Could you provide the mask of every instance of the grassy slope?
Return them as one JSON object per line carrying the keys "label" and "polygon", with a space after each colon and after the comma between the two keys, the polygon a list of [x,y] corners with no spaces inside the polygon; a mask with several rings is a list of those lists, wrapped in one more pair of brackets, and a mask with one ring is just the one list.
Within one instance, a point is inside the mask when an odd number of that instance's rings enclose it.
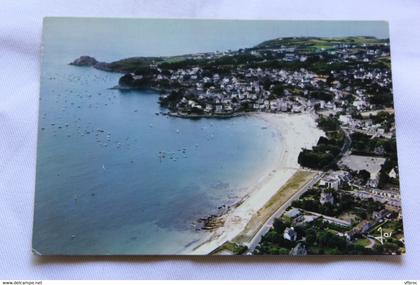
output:
{"label": "grassy slope", "polygon": [[[252,48],[247,50],[271,48],[275,48],[283,46],[290,47],[297,47],[300,52],[308,52],[308,53],[321,51],[321,49],[327,50],[332,48],[336,44],[353,44],[360,45],[364,44],[369,45],[377,45],[388,41],[384,39],[378,39],[371,37],[354,37],[332,38],[323,38],[302,37],[298,38],[291,38],[275,39],[263,42]],[[140,67],[146,67],[151,64],[178,63],[185,61],[193,55],[176,55],[178,56],[162,57],[136,57],[124,59],[109,63],[109,67],[114,71],[125,72],[133,72]],[[389,59],[382,59],[383,63],[389,65]]]}

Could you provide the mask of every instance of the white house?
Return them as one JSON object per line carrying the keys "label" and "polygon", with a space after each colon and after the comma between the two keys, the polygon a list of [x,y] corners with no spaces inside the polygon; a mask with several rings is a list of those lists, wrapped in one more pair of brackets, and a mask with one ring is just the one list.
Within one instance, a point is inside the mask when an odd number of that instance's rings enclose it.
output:
{"label": "white house", "polygon": [[349,125],[352,119],[351,115],[340,115],[338,120],[344,125]]}
{"label": "white house", "polygon": [[285,217],[286,216],[290,218],[294,218],[300,215],[301,214],[300,210],[296,208],[293,208],[291,209],[285,213]]}
{"label": "white house", "polygon": [[294,230],[292,226],[291,228],[287,228],[285,229],[283,234],[283,238],[291,241],[296,241],[297,237],[297,233]]}
{"label": "white house", "polygon": [[332,204],[333,206],[334,202],[334,197],[332,193],[328,192],[326,192],[322,191],[321,194],[320,198],[320,202],[322,205],[327,204]]}
{"label": "white house", "polygon": [[339,177],[329,176],[320,180],[319,185],[322,186],[336,190],[338,190],[340,183],[340,179]]}
{"label": "white house", "polygon": [[394,168],[392,168],[390,172],[388,174],[389,177],[392,178],[396,179],[397,178],[397,174]]}

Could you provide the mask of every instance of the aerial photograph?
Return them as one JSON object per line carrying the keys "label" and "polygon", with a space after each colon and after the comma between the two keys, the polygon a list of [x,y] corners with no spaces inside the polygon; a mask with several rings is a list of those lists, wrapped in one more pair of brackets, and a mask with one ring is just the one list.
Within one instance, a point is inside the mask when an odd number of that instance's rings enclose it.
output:
{"label": "aerial photograph", "polygon": [[38,134],[36,184],[32,252],[39,255],[403,255],[405,250],[400,193],[388,23],[381,21],[294,21],[74,18],[44,18]]}

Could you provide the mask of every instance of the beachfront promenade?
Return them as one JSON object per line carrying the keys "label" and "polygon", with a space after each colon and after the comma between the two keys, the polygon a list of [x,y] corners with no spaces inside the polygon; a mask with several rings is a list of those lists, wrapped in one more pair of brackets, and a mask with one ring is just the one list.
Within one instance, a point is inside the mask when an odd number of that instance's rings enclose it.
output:
{"label": "beachfront promenade", "polygon": [[285,203],[263,224],[261,226],[252,239],[247,243],[243,243],[248,247],[247,254],[252,254],[252,253],[261,240],[262,236],[264,236],[272,227],[275,219],[280,217],[292,203],[294,201],[298,199],[304,193],[309,189],[315,185],[326,173],[319,172],[302,187],[297,190],[290,198],[286,203]]}

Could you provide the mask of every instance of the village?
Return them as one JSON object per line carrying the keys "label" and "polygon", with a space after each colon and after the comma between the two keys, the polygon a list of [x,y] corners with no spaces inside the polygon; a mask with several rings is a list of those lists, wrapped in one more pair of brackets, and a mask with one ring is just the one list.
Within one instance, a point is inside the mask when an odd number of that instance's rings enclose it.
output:
{"label": "village", "polygon": [[181,60],[168,63],[151,63],[147,68],[128,73],[121,78],[120,83],[122,87],[137,87],[152,86],[162,91],[161,105],[168,108],[171,115],[188,116],[232,116],[242,112],[317,112],[343,115],[342,120],[346,120],[349,125],[354,124],[348,117],[351,111],[361,112],[376,109],[375,103],[388,103],[389,95],[379,99],[377,94],[369,94],[373,90],[377,93],[391,88],[391,73],[384,62],[390,57],[388,43],[375,43],[370,47],[365,45],[337,44],[313,51],[303,50],[295,46],[276,44],[273,48],[271,43],[258,47],[236,51],[188,55]]}
{"label": "village", "polygon": [[[399,186],[391,76],[389,42],[368,37],[351,37],[335,39],[309,38],[287,38],[270,40],[251,48],[234,51],[204,53],[172,58],[149,60],[142,69],[131,69],[120,78],[119,85],[120,89],[153,88],[160,91],[160,106],[167,111],[164,115],[198,119],[206,117],[225,118],[258,112],[279,113],[310,113],[317,119],[318,127],[326,133],[312,149],[302,149],[298,161],[302,167],[320,173],[316,183],[291,203],[287,210],[278,215],[266,232],[260,234],[258,242],[250,244],[237,244],[233,247],[240,250],[228,250],[222,254],[285,254],[296,255],[319,254],[386,254],[395,255],[404,253],[404,243]],[[144,64],[145,59],[131,59],[137,65]],[[124,61],[124,65],[131,66],[131,61]]]}

